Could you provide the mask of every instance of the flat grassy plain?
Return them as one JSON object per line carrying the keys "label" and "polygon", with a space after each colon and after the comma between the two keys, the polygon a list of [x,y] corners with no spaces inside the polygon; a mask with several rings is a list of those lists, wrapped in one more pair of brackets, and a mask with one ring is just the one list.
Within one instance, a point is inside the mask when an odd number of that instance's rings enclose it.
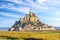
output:
{"label": "flat grassy plain", "polygon": [[18,31],[0,31],[0,40],[2,39],[5,40],[60,40],[60,33],[56,32],[58,33],[54,32],[56,33],[52,32],[30,32]]}

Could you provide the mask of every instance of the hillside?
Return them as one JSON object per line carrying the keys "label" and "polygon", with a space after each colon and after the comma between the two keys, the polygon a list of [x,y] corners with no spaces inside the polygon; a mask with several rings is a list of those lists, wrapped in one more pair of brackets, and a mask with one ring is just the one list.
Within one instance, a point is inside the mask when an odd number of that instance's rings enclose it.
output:
{"label": "hillside", "polygon": [[41,22],[37,16],[31,11],[31,8],[29,14],[25,14],[27,15],[23,18],[20,18],[20,20],[15,22],[15,24],[8,30],[11,31],[15,31],[26,30],[30,31],[37,30],[54,30],[56,29],[51,26],[49,26]]}

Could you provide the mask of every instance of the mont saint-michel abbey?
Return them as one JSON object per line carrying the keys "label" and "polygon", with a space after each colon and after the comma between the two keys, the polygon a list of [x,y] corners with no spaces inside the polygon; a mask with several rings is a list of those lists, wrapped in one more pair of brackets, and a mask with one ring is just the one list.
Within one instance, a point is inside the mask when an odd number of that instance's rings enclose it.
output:
{"label": "mont saint-michel abbey", "polygon": [[42,23],[39,19],[31,10],[31,8],[29,14],[25,14],[27,15],[23,18],[20,18],[20,20],[15,22],[15,24],[8,30],[11,31],[20,31],[24,30],[25,32],[25,30],[29,31],[33,31],[38,30],[38,31],[43,30],[54,30],[56,29],[51,26],[47,26],[49,25]]}
{"label": "mont saint-michel abbey", "polygon": [[20,20],[22,23],[25,22],[33,22],[34,23],[38,21],[37,15],[36,17],[35,14],[33,14],[30,10],[29,14],[27,14],[24,18],[20,18]]}

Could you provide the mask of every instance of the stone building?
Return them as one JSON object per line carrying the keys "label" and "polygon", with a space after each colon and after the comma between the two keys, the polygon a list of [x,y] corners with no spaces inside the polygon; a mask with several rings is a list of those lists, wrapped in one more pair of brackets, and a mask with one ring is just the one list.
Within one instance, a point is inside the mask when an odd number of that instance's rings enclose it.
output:
{"label": "stone building", "polygon": [[16,30],[15,29],[20,31],[21,30],[39,30],[37,31],[44,30],[54,30],[56,29],[51,26],[49,26],[45,24],[40,21],[39,20],[37,16],[33,13],[32,14],[31,8],[29,14],[25,14],[27,15],[23,18],[19,18],[21,19],[13,25],[9,30],[14,31],[12,30]]}

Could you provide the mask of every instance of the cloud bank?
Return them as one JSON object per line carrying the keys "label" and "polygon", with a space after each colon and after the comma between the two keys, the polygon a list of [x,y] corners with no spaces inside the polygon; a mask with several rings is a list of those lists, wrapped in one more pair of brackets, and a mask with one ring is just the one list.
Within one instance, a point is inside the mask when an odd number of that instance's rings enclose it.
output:
{"label": "cloud bank", "polygon": [[[41,21],[49,25],[56,26],[60,26],[60,0],[0,0],[0,20],[1,24],[0,22],[0,27],[7,27],[9,26],[9,27],[13,24],[15,24],[13,23],[17,20],[19,20],[20,17],[24,17],[26,13],[27,14],[28,14],[30,10],[30,8],[32,8],[32,12],[33,12],[38,16]],[[2,24],[6,23],[5,26]],[[8,19],[10,21],[7,22],[7,21]],[[12,24],[8,24],[9,23],[10,23]],[[7,26],[7,25],[7,24],[9,25]],[[11,19],[12,19],[12,20],[11,21]],[[14,19],[14,22],[13,21]],[[6,20],[6,19],[7,19],[7,20]]]}

